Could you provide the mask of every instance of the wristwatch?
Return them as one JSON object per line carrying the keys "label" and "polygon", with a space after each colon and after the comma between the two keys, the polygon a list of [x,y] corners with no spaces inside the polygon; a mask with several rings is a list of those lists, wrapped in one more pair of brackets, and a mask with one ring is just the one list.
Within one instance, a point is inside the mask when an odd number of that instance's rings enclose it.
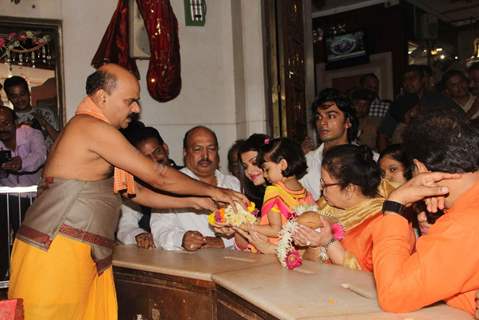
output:
{"label": "wristwatch", "polygon": [[405,210],[405,206],[402,204],[401,203],[389,200],[385,200],[387,201],[384,201],[382,208],[383,213],[387,211],[396,213],[401,215],[403,214]]}

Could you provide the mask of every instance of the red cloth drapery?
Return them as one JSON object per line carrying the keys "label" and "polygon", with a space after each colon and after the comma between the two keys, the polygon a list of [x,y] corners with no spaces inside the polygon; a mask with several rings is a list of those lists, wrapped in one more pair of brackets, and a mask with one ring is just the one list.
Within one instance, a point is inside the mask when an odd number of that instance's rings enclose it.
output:
{"label": "red cloth drapery", "polygon": [[129,57],[129,31],[128,8],[128,0],[119,0],[117,7],[115,11],[93,59],[91,63],[96,69],[105,63],[115,63],[120,65],[131,71],[139,80],[139,74],[135,60]]}
{"label": "red cloth drapery", "polygon": [[171,100],[177,97],[181,89],[181,75],[178,30],[178,23],[169,0],[137,0],[138,6],[144,20],[146,29],[148,33],[151,52],[150,62],[147,77],[147,84],[150,95],[157,101],[164,102]]}
{"label": "red cloth drapery", "polygon": [[[138,7],[144,20],[149,39],[151,54],[147,77],[147,85],[150,95],[159,102],[166,102],[177,97],[181,89],[181,73],[178,30],[178,23],[169,0],[137,0]],[[134,59],[129,57],[129,35],[128,0],[120,0],[96,53],[92,61],[92,65],[97,68],[105,63],[116,63],[126,68],[132,72],[139,78],[138,70]]]}

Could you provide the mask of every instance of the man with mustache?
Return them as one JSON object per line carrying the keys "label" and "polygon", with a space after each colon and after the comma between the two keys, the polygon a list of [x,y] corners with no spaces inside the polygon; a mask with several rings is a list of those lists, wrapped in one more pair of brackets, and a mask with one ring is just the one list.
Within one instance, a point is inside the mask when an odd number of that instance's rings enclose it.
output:
{"label": "man with mustache", "polygon": [[[26,319],[90,319],[117,320],[118,313],[112,266],[112,255],[122,195],[141,205],[158,208],[196,208],[215,209],[214,201],[231,204],[237,201],[243,203],[247,201],[244,196],[233,191],[218,188],[192,179],[170,167],[156,163],[136,150],[121,134],[118,129],[128,127],[132,115],[140,112],[140,88],[137,78],[123,67],[113,64],[106,64],[88,76],[86,83],[86,97],[80,102],[75,115],[68,123],[53,146],[45,165],[37,199],[29,209],[16,237],[11,262],[11,275],[8,295],[10,299],[23,298]],[[156,189],[183,195],[194,195],[198,197],[173,197],[158,193],[135,182],[134,176]]]}
{"label": "man with mustache", "polygon": [[[234,242],[231,236],[219,237],[215,236],[215,232],[209,227],[207,217],[208,212],[188,211],[182,211],[165,214],[155,215],[151,217],[150,225],[156,246],[168,250],[180,250],[195,251],[199,249],[212,247],[221,248],[232,246]],[[218,143],[216,135],[211,129],[203,126],[198,126],[189,130],[185,135],[183,141],[183,150],[185,167],[181,171],[192,178],[197,179],[207,184],[236,190],[240,190],[240,185],[238,179],[230,175],[225,175],[218,170],[219,161],[218,148]]]}
{"label": "man with mustache", "polygon": [[7,95],[7,97],[12,104],[17,117],[16,122],[18,124],[27,124],[30,126],[43,132],[47,145],[49,149],[56,139],[59,132],[58,130],[59,126],[57,117],[53,111],[46,107],[32,107],[29,87],[27,82],[23,77],[17,76],[13,76],[6,79],[4,83],[4,89]]}

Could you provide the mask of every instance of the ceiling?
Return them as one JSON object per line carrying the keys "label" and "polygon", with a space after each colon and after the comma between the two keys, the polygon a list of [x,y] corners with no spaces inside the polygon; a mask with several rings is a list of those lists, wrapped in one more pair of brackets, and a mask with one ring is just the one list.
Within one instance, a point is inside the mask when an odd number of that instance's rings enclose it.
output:
{"label": "ceiling", "polygon": [[479,20],[479,0],[435,0],[431,1],[425,0],[409,0],[409,2],[434,15],[438,16],[442,20],[457,26],[465,25],[473,23]]}
{"label": "ceiling", "polygon": [[[405,0],[408,2],[438,17],[439,19],[457,26],[465,25],[473,23],[479,20],[479,0]],[[397,4],[400,0],[316,0],[312,0],[312,5],[313,17],[328,15],[340,12],[352,10],[362,7],[383,3],[386,5],[392,5]]]}

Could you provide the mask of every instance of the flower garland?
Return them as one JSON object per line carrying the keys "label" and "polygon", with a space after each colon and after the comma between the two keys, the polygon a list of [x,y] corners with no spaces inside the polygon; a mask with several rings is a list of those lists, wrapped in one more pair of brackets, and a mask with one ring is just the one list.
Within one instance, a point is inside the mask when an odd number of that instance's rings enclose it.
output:
{"label": "flower garland", "polygon": [[15,58],[17,58],[19,64],[27,63],[31,62],[34,67],[36,61],[39,60],[44,64],[49,64],[52,57],[47,46],[52,40],[51,35],[42,32],[34,31],[23,31],[18,33],[12,32],[4,37],[0,36],[0,60],[5,58],[7,63],[15,63]]}
{"label": "flower garland", "polygon": [[291,270],[302,265],[302,259],[300,255],[298,250],[293,245],[292,235],[299,224],[294,220],[288,220],[283,226],[279,236],[280,239],[278,243],[276,251],[278,259],[282,266]]}
{"label": "flower garland", "polygon": [[225,208],[221,208],[209,214],[208,219],[209,224],[213,225],[220,224],[225,224],[233,226],[238,226],[244,223],[255,223],[257,219],[258,210],[255,208],[255,204],[251,201],[248,206],[245,210],[240,204],[236,203],[236,213],[231,206],[231,205]]}
{"label": "flower garland", "polygon": [[[294,246],[292,236],[299,224],[295,219],[291,219],[284,224],[280,232],[278,245],[276,250],[277,258],[282,266],[291,270],[296,268],[302,265],[302,258],[299,253],[299,252]],[[331,225],[331,232],[335,240],[343,240],[345,233],[345,228],[339,223],[335,223]],[[317,205],[313,204],[313,205],[297,205],[294,210],[297,216],[309,211],[317,212],[319,209]],[[329,256],[327,254],[326,248],[320,246],[320,258],[323,262],[329,260]],[[317,232],[322,232],[318,228]]]}

